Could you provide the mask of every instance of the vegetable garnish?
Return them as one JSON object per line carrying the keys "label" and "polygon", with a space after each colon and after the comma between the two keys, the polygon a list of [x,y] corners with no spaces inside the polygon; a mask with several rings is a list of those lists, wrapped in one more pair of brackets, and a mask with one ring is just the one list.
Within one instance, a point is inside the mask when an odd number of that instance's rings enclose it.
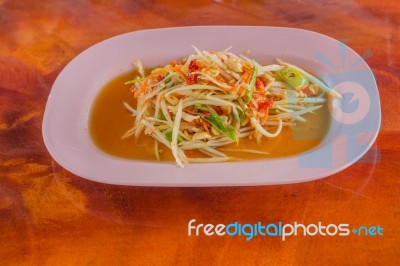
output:
{"label": "vegetable garnish", "polygon": [[[303,115],[321,108],[328,94],[341,97],[321,81],[297,66],[278,60],[278,64],[264,66],[245,56],[238,56],[226,50],[218,52],[212,51],[202,51],[194,47],[196,53],[188,56],[180,61],[174,60],[166,66],[154,69],[149,75],[145,75],[143,65],[138,59],[134,63],[140,75],[127,82],[136,101],[136,106],[131,106],[124,102],[124,106],[135,118],[133,127],[124,134],[124,138],[131,136],[139,137],[143,133],[155,139],[154,151],[156,159],[160,159],[159,142],[171,150],[177,164],[181,167],[190,162],[204,163],[209,162],[221,162],[233,159],[225,154],[223,146],[240,141],[243,138],[253,138],[260,143],[262,137],[273,138],[279,135],[284,127],[294,127],[297,121],[307,123]],[[191,157],[193,149],[199,151],[204,157]],[[259,153],[259,151],[245,148],[242,152]]]}

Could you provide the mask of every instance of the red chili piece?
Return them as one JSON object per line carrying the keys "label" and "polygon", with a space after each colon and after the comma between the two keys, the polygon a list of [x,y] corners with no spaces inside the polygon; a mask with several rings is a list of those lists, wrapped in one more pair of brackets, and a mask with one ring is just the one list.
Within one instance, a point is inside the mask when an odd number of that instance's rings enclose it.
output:
{"label": "red chili piece", "polygon": [[265,109],[273,106],[274,100],[272,99],[264,98],[260,98],[258,101],[257,99],[258,111],[262,112],[261,111],[265,110]]}
{"label": "red chili piece", "polygon": [[197,66],[197,62],[194,58],[194,60],[190,60],[192,61],[189,63],[187,79],[187,83],[190,85],[192,84],[196,84],[197,82],[198,74],[194,74],[191,72],[194,72],[198,70],[199,68],[198,64]]}

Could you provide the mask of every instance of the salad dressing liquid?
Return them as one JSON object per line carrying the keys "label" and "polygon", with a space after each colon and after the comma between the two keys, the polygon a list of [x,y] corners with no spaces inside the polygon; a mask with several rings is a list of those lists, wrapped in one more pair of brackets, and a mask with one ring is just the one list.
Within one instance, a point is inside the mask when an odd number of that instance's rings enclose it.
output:
{"label": "salad dressing liquid", "polygon": [[[130,85],[124,85],[126,81],[131,80],[135,75],[131,72],[119,76],[113,79],[104,86],[93,104],[89,120],[89,132],[96,146],[105,153],[117,157],[136,160],[156,161],[154,149],[155,145],[155,140],[143,132],[137,140],[133,135],[125,139],[120,139],[126,131],[132,128],[135,118],[131,114],[123,105],[123,101],[125,101],[134,107],[133,95],[129,90]],[[242,160],[248,160],[284,157],[296,155],[317,147],[321,142],[327,133],[330,122],[330,116],[326,103],[323,107],[311,113],[302,116],[308,121],[304,122],[296,121],[296,126],[292,127],[284,127],[279,135],[274,138],[270,138],[262,137],[261,143],[257,143],[255,139],[244,138],[240,140],[238,144],[234,143],[218,148],[227,155]],[[159,142],[160,157],[161,161],[175,161],[171,151]],[[247,149],[256,150],[269,153],[267,154],[258,154],[243,152],[227,151],[223,149],[236,149],[234,150]],[[185,151],[189,157],[207,157],[197,151]],[[274,132],[277,128],[271,127],[267,131]]]}

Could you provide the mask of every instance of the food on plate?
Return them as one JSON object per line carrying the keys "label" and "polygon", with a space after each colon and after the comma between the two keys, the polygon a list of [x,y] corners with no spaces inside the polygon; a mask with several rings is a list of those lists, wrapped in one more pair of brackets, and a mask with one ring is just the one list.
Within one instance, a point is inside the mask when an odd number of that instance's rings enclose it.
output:
{"label": "food on plate", "polygon": [[240,159],[239,152],[260,154],[265,153],[262,149],[244,147],[239,143],[250,140],[260,145],[263,138],[271,139],[277,137],[287,128],[294,128],[301,124],[306,125],[313,122],[305,117],[316,112],[326,106],[327,95],[341,97],[319,80],[299,67],[277,59],[277,64],[263,65],[244,55],[236,55],[228,50],[221,51],[202,51],[194,47],[196,52],[179,61],[173,60],[170,64],[152,69],[147,75],[142,61],[136,59],[135,64],[138,74],[133,79],[126,82],[130,87],[131,103],[123,102],[124,107],[131,113],[134,118],[132,127],[123,134],[122,139],[131,138],[139,139],[142,135],[151,137],[154,141],[154,158],[160,161],[160,150],[167,148],[171,151],[175,161],[181,167],[190,162],[204,163],[209,162],[219,162]]}

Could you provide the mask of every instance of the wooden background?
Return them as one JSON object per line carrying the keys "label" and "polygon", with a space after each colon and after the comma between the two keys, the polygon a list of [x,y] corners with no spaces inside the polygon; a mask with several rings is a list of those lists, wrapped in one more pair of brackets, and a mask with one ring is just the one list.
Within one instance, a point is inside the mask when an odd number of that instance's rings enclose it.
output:
{"label": "wooden background", "polygon": [[[396,1],[373,0],[279,1],[106,1],[100,0],[50,1],[14,1],[0,0],[0,265],[224,265],[396,265],[400,258],[400,181],[399,177],[400,145],[400,117],[399,112],[400,78],[400,4]],[[382,106],[382,129],[376,143],[363,160],[340,173],[314,182],[280,186],[205,188],[177,188],[125,187],[95,183],[70,174],[55,163],[45,149],[41,134],[41,121],[48,94],[57,75],[68,62],[81,51],[98,42],[114,35],[141,29],[190,25],[265,25],[299,27],[323,33],[337,39],[348,41],[348,45],[360,54],[373,52],[367,61],[376,75]],[[379,225],[384,228],[384,237],[292,237],[284,242],[277,238],[259,237],[247,242],[243,237],[187,237],[187,223],[192,217],[203,223],[258,222],[299,222],[348,223],[352,225]]]}

